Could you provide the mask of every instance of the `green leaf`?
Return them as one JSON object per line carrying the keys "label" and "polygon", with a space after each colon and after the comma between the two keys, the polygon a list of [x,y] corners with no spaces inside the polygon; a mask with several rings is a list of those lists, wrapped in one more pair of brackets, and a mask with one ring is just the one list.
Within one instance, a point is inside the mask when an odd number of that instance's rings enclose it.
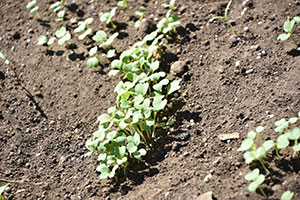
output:
{"label": "green leaf", "polygon": [[292,20],[292,21],[287,20],[284,24],[284,31],[288,33],[291,33],[292,32],[295,21]]}
{"label": "green leaf", "polygon": [[257,149],[257,150],[253,152],[254,158],[254,160],[258,160],[259,158],[264,157],[266,156],[266,152],[267,152],[265,148],[262,146],[258,148]]}
{"label": "green leaf", "polygon": [[121,70],[110,70],[108,74],[109,76],[113,76],[117,75],[120,71]]}
{"label": "green leaf", "polygon": [[113,60],[111,64],[111,66],[112,68],[121,69],[122,65],[122,61],[115,59],[117,60]]}
{"label": "green leaf", "polygon": [[294,193],[290,191],[285,191],[281,197],[281,200],[291,200],[293,197]]}
{"label": "green leaf", "polygon": [[105,166],[106,167],[102,167],[100,173],[101,171],[100,178],[100,179],[104,179],[108,178],[110,172],[109,168]]}
{"label": "green leaf", "polygon": [[268,140],[264,142],[262,146],[264,147],[266,151],[268,151],[275,146],[275,144],[272,140]]}
{"label": "green leaf", "polygon": [[133,153],[137,151],[137,146],[134,146],[136,145],[132,142],[129,142],[126,147],[128,151],[128,152]]}
{"label": "green leaf", "polygon": [[297,122],[299,118],[295,117],[293,117],[289,119],[289,123],[293,123],[292,124]]}
{"label": "green leaf", "polygon": [[40,6],[35,6],[34,8],[30,10],[30,13],[33,13],[38,11],[39,7]]}
{"label": "green leaf", "polygon": [[115,138],[117,134],[117,132],[116,131],[112,131],[108,133],[106,137],[108,140],[111,140]]}
{"label": "green leaf", "polygon": [[293,148],[294,151],[296,152],[300,151],[300,144],[296,145],[294,145]]}
{"label": "green leaf", "polygon": [[58,7],[58,5],[59,7],[61,3],[59,1],[50,5],[50,9],[53,9]]}
{"label": "green leaf", "polygon": [[132,124],[136,124],[141,120],[139,119],[143,119],[143,116],[141,112],[139,111],[135,112],[133,114]]}
{"label": "green leaf", "polygon": [[4,60],[5,62],[7,60],[5,56],[0,52],[0,58]]}
{"label": "green leaf", "polygon": [[180,84],[181,80],[175,80],[171,82],[169,86],[168,84],[168,87],[167,92],[168,90],[167,95],[169,95],[175,91],[179,89],[180,89]]}
{"label": "green leaf", "polygon": [[84,31],[86,27],[86,24],[84,22],[80,22],[78,23],[79,25],[74,31],[75,33],[79,33]]}
{"label": "green leaf", "polygon": [[163,99],[163,95],[162,97],[158,96],[157,96],[153,98],[153,109],[156,113],[157,112],[163,109],[164,109],[167,104],[167,100],[166,99],[162,100]]}
{"label": "green leaf", "polygon": [[241,145],[240,148],[237,149],[237,151],[245,151],[250,149],[250,147],[251,149],[254,143],[253,139],[248,138],[244,140]]}
{"label": "green leaf", "polygon": [[48,40],[47,45],[49,46],[53,44],[55,42],[56,38],[54,37],[52,37]]}
{"label": "green leaf", "polygon": [[[108,25],[109,21],[108,20],[110,16],[110,13],[105,13],[101,15],[100,18],[101,23],[102,22],[106,22]],[[107,21],[108,21],[108,22],[107,23]]]}
{"label": "green leaf", "polygon": [[78,36],[79,41],[80,40],[84,40],[86,36],[87,36],[92,33],[92,29],[90,28],[85,31],[85,32]]}
{"label": "green leaf", "polygon": [[107,40],[102,44],[99,46],[100,48],[106,46],[110,46],[114,40],[114,39],[118,37],[119,33],[117,33],[119,32],[115,33]]}
{"label": "green leaf", "polygon": [[106,160],[107,154],[105,153],[101,153],[103,154],[99,154],[98,159],[98,161]]}
{"label": "green leaf", "polygon": [[260,126],[256,128],[256,132],[259,133],[261,133],[264,129],[264,127]]}
{"label": "green leaf", "polygon": [[102,129],[100,129],[96,131],[93,133],[93,136],[99,140],[99,141],[103,141],[105,137],[105,131]]}
{"label": "green leaf", "polygon": [[147,92],[149,87],[149,83],[142,83],[144,84],[140,83],[136,85],[135,88],[135,93],[136,91],[139,95],[140,94],[144,96]]}
{"label": "green leaf", "polygon": [[257,133],[254,131],[250,131],[247,136],[247,138],[254,140],[256,136]]}
{"label": "green leaf", "polygon": [[115,165],[112,170],[109,174],[110,179],[111,178],[115,176],[115,173],[119,166],[120,165]]}
{"label": "green leaf", "polygon": [[155,123],[154,119],[150,118],[146,120],[146,125],[150,127],[154,125]]}
{"label": "green leaf", "polygon": [[118,165],[122,165],[128,161],[128,158],[126,157],[121,158],[123,159],[117,159],[117,163]]}
{"label": "green leaf", "polygon": [[243,157],[244,157],[246,164],[250,164],[254,159],[255,157],[254,156],[254,152],[250,152],[248,151],[246,152],[245,152]]}
{"label": "green leaf", "polygon": [[138,146],[140,143],[140,135],[136,132],[133,137],[133,141],[136,146]]}
{"label": "green leaf", "polygon": [[259,173],[259,169],[257,168],[254,169],[254,170],[250,172],[246,175],[245,174],[245,179],[248,181],[252,181],[256,179],[258,177]]}
{"label": "green leaf", "polygon": [[265,179],[265,176],[261,174],[256,178],[255,182],[259,185],[263,183]]}
{"label": "green leaf", "polygon": [[92,38],[93,40],[98,42],[99,41],[105,41],[107,38],[107,36],[105,32],[101,30],[97,31],[96,33]]}
{"label": "green leaf", "polygon": [[282,135],[280,135],[277,139],[277,148],[281,149],[283,148],[285,148],[290,145],[289,144],[288,136],[284,134]]}
{"label": "green leaf", "polygon": [[300,137],[300,129],[297,127],[293,129],[290,135],[289,139],[294,140],[298,140]]}
{"label": "green leaf", "polygon": [[61,12],[60,10],[57,14],[58,19],[59,18],[62,18],[63,19],[65,15],[65,11],[63,9]]}
{"label": "green leaf", "polygon": [[42,35],[38,37],[38,40],[37,45],[43,45],[47,43],[47,37],[43,35]]}
{"label": "green leaf", "polygon": [[107,114],[104,114],[100,115],[97,119],[98,122],[99,120],[100,125],[111,121],[111,119],[109,115]]}
{"label": "green leaf", "polygon": [[291,34],[289,33],[287,34],[280,34],[277,39],[278,40],[284,41],[288,40],[291,36]]}
{"label": "green leaf", "polygon": [[232,0],[230,0],[227,5],[225,9],[225,15],[224,15],[226,19],[228,17],[228,13],[230,6],[232,2]]}
{"label": "green leaf", "polygon": [[111,58],[115,56],[115,49],[110,49],[107,53],[107,58]]}
{"label": "green leaf", "polygon": [[141,149],[133,153],[133,155],[136,159],[140,159],[142,157],[140,156],[145,156],[146,154],[146,150],[145,149]]}
{"label": "green leaf", "polygon": [[94,56],[95,56],[98,50],[98,47],[96,46],[92,48],[91,48],[89,52],[89,56],[93,57]]}
{"label": "green leaf", "polygon": [[93,22],[94,18],[88,18],[83,22],[87,25],[89,25]]}
{"label": "green leaf", "polygon": [[122,158],[126,155],[126,147],[124,146],[120,146],[122,147],[118,147],[116,150],[116,154],[117,158],[121,159]]}
{"label": "green leaf", "polygon": [[86,64],[88,68],[93,68],[98,67],[98,59],[95,57],[90,58],[88,59]]}
{"label": "green leaf", "polygon": [[162,87],[165,85],[168,85],[169,81],[168,79],[164,79],[162,80],[157,84],[153,86],[153,89],[160,92],[162,91]]}
{"label": "green leaf", "polygon": [[55,36],[56,34],[56,37],[60,38],[64,36],[66,33],[67,32],[65,27],[61,27],[60,29],[56,31]]}
{"label": "green leaf", "polygon": [[248,190],[251,192],[255,192],[259,185],[255,182],[251,182],[248,187]]}
{"label": "green leaf", "polygon": [[9,183],[5,185],[0,187],[0,200],[2,200],[2,195],[5,190],[10,184],[11,183]]}
{"label": "green leaf", "polygon": [[29,2],[26,7],[28,9],[33,9],[31,8],[35,7],[37,1],[36,0],[32,0],[34,1]]}
{"label": "green leaf", "polygon": [[127,122],[127,120],[122,119],[120,122],[119,127],[121,127],[119,128],[123,130],[127,128],[126,127],[130,124]]}

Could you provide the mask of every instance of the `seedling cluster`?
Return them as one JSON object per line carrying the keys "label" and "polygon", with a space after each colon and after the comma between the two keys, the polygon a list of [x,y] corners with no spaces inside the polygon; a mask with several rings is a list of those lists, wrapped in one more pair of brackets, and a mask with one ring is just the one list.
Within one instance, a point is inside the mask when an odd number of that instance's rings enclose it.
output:
{"label": "seedling cluster", "polygon": [[35,13],[36,17],[39,19],[41,19],[41,17],[38,11],[39,9],[39,5],[38,7],[36,3],[38,2],[36,0],[32,0],[34,1],[29,2],[26,7],[26,8],[30,10],[30,13],[33,13],[31,14]]}
{"label": "seedling cluster", "polygon": [[[256,128],[256,131],[250,131],[247,136],[247,138],[243,141],[241,145],[236,151],[247,151],[244,153],[244,157],[246,164],[250,164],[254,161],[259,161],[261,165],[267,174],[270,174],[269,170],[266,167],[263,161],[263,159],[267,154],[274,146],[276,154],[278,159],[281,159],[279,152],[280,149],[287,148],[292,144],[293,144],[292,148],[294,152],[293,157],[296,157],[298,152],[300,151],[299,139],[300,137],[300,128],[298,127],[291,128],[292,125],[295,126],[296,122],[300,120],[300,111],[297,117],[293,117],[288,120],[284,119],[284,118],[280,120],[275,122],[275,132],[280,133],[276,141],[269,140],[263,141],[261,135],[264,130],[264,127],[260,126]],[[259,174],[259,169],[257,168],[245,176],[245,179],[251,182],[248,188],[250,192],[255,192],[258,187],[262,193],[265,197],[266,195],[262,189],[261,189],[260,185],[264,182],[265,176]],[[283,194],[281,199],[291,199],[294,194],[288,191]],[[257,137],[259,142],[260,146],[256,144],[256,139]]]}
{"label": "seedling cluster", "polygon": [[300,23],[300,17],[297,16],[295,17],[291,20],[288,19],[284,24],[283,28],[284,32],[285,32],[287,33],[280,34],[277,39],[277,40],[286,41],[289,39],[291,39],[298,48],[298,45],[296,41],[293,36],[293,30],[295,23]]}

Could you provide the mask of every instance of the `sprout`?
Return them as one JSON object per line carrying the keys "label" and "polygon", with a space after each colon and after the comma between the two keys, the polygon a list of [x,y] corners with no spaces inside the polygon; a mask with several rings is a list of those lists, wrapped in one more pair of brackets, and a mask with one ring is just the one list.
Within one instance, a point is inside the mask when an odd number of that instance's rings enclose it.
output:
{"label": "sprout", "polygon": [[300,23],[300,17],[297,16],[295,17],[290,21],[290,20],[285,21],[283,28],[286,33],[282,34],[279,35],[277,39],[277,40],[286,41],[290,38],[291,38],[293,42],[294,42],[297,47],[298,47],[297,43],[292,34],[294,25],[296,24],[294,23]]}
{"label": "sprout", "polygon": [[257,168],[247,174],[245,177],[245,178],[247,181],[251,181],[250,186],[249,184],[248,189],[250,192],[254,192],[258,189],[256,188],[259,188],[262,194],[266,197],[266,195],[260,186],[264,181],[265,180],[265,176],[261,174],[259,174],[259,169]]}
{"label": "sprout", "polygon": [[78,22],[78,27],[73,31],[76,33],[80,33],[84,31],[89,28],[89,26],[93,21],[95,19],[91,18],[88,18],[84,21],[82,21]]}
{"label": "sprout", "polygon": [[30,9],[30,13],[35,13],[38,19],[41,19],[41,17],[38,11],[39,10],[39,6],[36,5],[37,1],[36,0],[32,0],[34,1],[29,2],[26,7],[28,9]]}
{"label": "sprout", "polygon": [[286,191],[282,194],[281,199],[282,200],[291,200],[293,197],[294,193],[290,191]]}
{"label": "sprout", "polygon": [[106,47],[106,46],[110,46],[114,40],[114,39],[118,37],[119,33],[114,33],[110,38],[106,39],[106,41],[100,45],[99,44],[99,48]]}
{"label": "sprout", "polygon": [[61,38],[58,40],[58,44],[61,46],[65,44],[65,42],[68,46],[68,42],[71,38],[71,34],[68,32],[67,31],[65,27],[60,27],[62,28],[55,32],[57,38]]}
{"label": "sprout", "polygon": [[96,56],[97,50],[98,52],[98,48],[97,46],[92,48],[91,48],[89,52],[89,56],[90,56],[92,57],[88,59],[86,64],[88,68],[93,68],[98,67],[99,62],[97,57]]}
{"label": "sprout", "polygon": [[143,18],[146,11],[146,8],[142,6],[138,7],[140,8],[135,12],[136,15],[140,17],[138,21],[135,22],[135,28],[139,28],[141,24],[144,19]]}
{"label": "sprout", "polygon": [[0,52],[0,58],[4,61],[6,65],[9,65],[10,69],[14,74],[16,78],[17,84],[20,85],[21,85],[21,83],[19,77],[14,68],[7,58]]}
{"label": "sprout", "polygon": [[59,2],[56,2],[50,5],[50,9],[53,9],[53,13],[54,11],[55,13],[60,11],[61,9],[61,2],[57,1]]}
{"label": "sprout", "polygon": [[65,10],[62,10],[57,13],[57,17],[56,21],[60,21],[64,23]]}
{"label": "sprout", "polygon": [[48,50],[52,49],[51,48],[51,45],[55,42],[56,38],[57,37],[52,37],[48,40],[47,41],[47,37],[43,35],[42,35],[38,37],[38,40],[37,45],[42,45],[47,44],[48,46]]}
{"label": "sprout", "polygon": [[114,8],[110,11],[112,12],[107,12],[103,14],[100,16],[100,21],[102,22],[106,22],[104,23],[108,24],[110,23],[113,29],[116,29],[116,25],[114,24],[112,19],[115,15],[117,7]]}
{"label": "sprout", "polygon": [[224,16],[216,16],[211,19],[211,21],[215,20],[216,19],[224,19],[230,27],[233,34],[233,35],[237,35],[236,34],[232,25],[230,22],[229,18],[228,17],[228,13],[230,6],[232,2],[232,0],[230,0],[227,5],[226,7]]}
{"label": "sprout", "polygon": [[117,5],[124,8],[127,8],[127,5],[126,0],[122,0],[120,1],[119,1]]}

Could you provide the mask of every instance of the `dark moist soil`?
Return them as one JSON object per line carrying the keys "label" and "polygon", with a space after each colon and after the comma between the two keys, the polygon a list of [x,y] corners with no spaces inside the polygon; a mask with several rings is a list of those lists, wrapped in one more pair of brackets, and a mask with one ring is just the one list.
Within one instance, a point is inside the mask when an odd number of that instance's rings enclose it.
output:
{"label": "dark moist soil", "polygon": [[[212,191],[214,199],[225,200],[264,199],[262,195],[248,192],[248,183],[243,176],[257,165],[248,166],[244,163],[242,153],[236,151],[248,132],[261,124],[267,128],[262,137],[275,139],[278,135],[274,131],[274,120],[296,116],[300,109],[300,81],[299,54],[291,40],[284,43],[275,40],[283,31],[283,23],[287,18],[299,15],[300,3],[295,0],[280,1],[276,0],[254,0],[243,18],[241,17],[242,1],[233,1],[229,16],[240,39],[237,41],[224,21],[220,20],[209,22],[212,17],[223,14],[227,1],[191,0],[177,0],[176,11],[182,24],[177,35],[167,39],[163,46],[164,52],[163,56],[168,68],[177,60],[184,61],[188,70],[179,76],[183,79],[179,99],[174,104],[171,118],[176,120],[175,126],[167,131],[162,131],[153,148],[147,155],[143,164],[132,163],[128,169],[127,177],[122,176],[117,180],[100,180],[96,171],[97,161],[95,157],[89,158],[83,157],[86,152],[85,142],[97,128],[96,118],[114,104],[115,95],[113,91],[120,77],[110,78],[107,73],[109,61],[105,61],[105,67],[94,69],[87,69],[85,64],[90,46],[89,42],[81,43],[74,36],[71,42],[78,47],[72,50],[53,45],[53,52],[46,52],[46,47],[36,46],[37,36],[48,33],[53,35],[60,26],[48,6],[55,1],[38,1],[44,22],[38,22],[26,8],[27,1],[1,0],[0,5],[0,50],[11,62],[19,75],[25,90],[17,85],[14,75],[2,61],[0,71],[0,161],[0,186],[10,182],[10,187],[4,194],[5,199],[137,199],[196,199],[204,193]],[[284,159],[280,162],[271,154],[265,162],[271,172],[262,186],[270,199],[280,199],[281,194],[288,189],[295,192],[294,199],[300,199],[300,166],[299,159],[290,159],[291,153],[282,151]],[[128,1],[129,10],[118,8],[116,20],[118,24],[120,35],[113,45],[120,53],[142,37],[147,30],[136,31],[133,27],[136,19],[133,13],[141,4],[147,8],[146,18],[153,21],[163,18],[167,10],[159,5],[168,1]],[[95,20],[91,27],[95,30],[103,29],[110,35],[114,32],[100,23],[96,14],[108,11],[115,6],[117,1],[77,1],[77,6],[71,6],[71,0],[65,0],[70,31],[76,26],[69,21],[80,21],[94,15]],[[240,137],[234,140],[220,141],[218,134],[227,134],[238,132]],[[295,39],[300,42],[299,27],[295,27]],[[209,174],[213,175],[208,182],[204,182],[204,178]]]}

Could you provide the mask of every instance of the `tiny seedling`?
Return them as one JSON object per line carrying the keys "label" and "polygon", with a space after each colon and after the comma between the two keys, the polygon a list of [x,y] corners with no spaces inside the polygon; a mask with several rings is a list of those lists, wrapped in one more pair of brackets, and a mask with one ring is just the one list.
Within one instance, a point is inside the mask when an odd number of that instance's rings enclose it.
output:
{"label": "tiny seedling", "polygon": [[114,8],[110,11],[112,12],[107,12],[101,15],[100,20],[101,22],[105,22],[107,25],[110,24],[111,24],[112,28],[115,29],[116,29],[116,26],[113,22],[113,18],[115,15],[117,7]]}
{"label": "tiny seedling", "polygon": [[293,197],[294,193],[290,191],[286,191],[282,194],[281,199],[282,200],[291,200]]}
{"label": "tiny seedling", "polygon": [[135,22],[135,28],[139,28],[143,20],[144,15],[146,11],[146,8],[144,6],[140,6],[139,8],[135,13],[136,15],[140,17],[138,21]]}
{"label": "tiny seedling", "polygon": [[35,13],[38,19],[41,19],[41,17],[38,11],[39,10],[39,6],[36,5],[37,1],[36,0],[32,0],[34,1],[29,2],[26,7],[28,9],[30,9],[30,13]]}
{"label": "tiny seedling", "polygon": [[67,46],[69,46],[68,42],[71,38],[71,34],[67,31],[65,27],[62,27],[58,30],[57,30],[55,34],[57,38],[61,38],[58,40],[58,44],[61,46],[65,44],[66,42]]}
{"label": "tiny seedling", "polygon": [[170,0],[169,4],[162,4],[163,7],[169,8],[170,12],[172,13],[170,14],[174,13],[175,4],[176,0]]}
{"label": "tiny seedling", "polygon": [[248,189],[251,192],[255,192],[258,188],[262,194],[266,197],[266,195],[260,186],[264,181],[265,180],[265,176],[261,174],[260,173],[259,169],[257,168],[247,174],[245,177],[245,178],[247,181],[251,181],[250,186],[249,184]]}
{"label": "tiny seedling", "polygon": [[55,42],[56,38],[57,37],[52,37],[48,40],[47,41],[47,37],[43,35],[42,35],[38,37],[38,40],[37,45],[43,45],[47,44],[48,48],[49,51],[51,49],[51,45]]}
{"label": "tiny seedling", "polygon": [[3,200],[3,196],[2,195],[5,190],[9,185],[9,183],[5,185],[0,187],[0,200]]}
{"label": "tiny seedling", "polygon": [[78,27],[73,31],[76,33],[82,33],[82,34],[78,36],[79,41],[80,40],[84,40],[84,38],[92,33],[92,29],[88,27],[90,26],[89,25],[93,22],[93,18],[89,18],[84,21],[80,21],[78,24]]}
{"label": "tiny seedling", "polygon": [[89,52],[89,56],[92,57],[88,59],[86,64],[88,68],[94,68],[98,67],[99,63],[99,59],[97,58],[96,54],[98,50],[98,49],[97,45],[96,47],[91,48]]}
{"label": "tiny seedling", "polygon": [[21,83],[19,77],[14,68],[10,62],[11,61],[7,60],[7,59],[0,51],[0,57],[5,63],[5,64],[9,65],[10,69],[14,74],[16,78],[17,84],[20,85],[21,85]]}
{"label": "tiny seedling", "polygon": [[126,0],[122,0],[120,1],[119,1],[117,5],[124,8],[127,8],[127,5]]}
{"label": "tiny seedling", "polygon": [[232,2],[232,0],[230,0],[227,5],[226,7],[224,16],[216,16],[211,19],[211,21],[213,21],[217,19],[224,19],[230,27],[233,34],[234,35],[236,35],[235,31],[231,23],[230,22],[229,17],[228,19],[228,14],[230,6]]}
{"label": "tiny seedling", "polygon": [[61,11],[61,8],[62,2],[58,1],[50,5],[50,9],[53,9],[54,14],[55,13]]}
{"label": "tiny seedling", "polygon": [[290,20],[285,21],[283,28],[286,33],[280,34],[277,39],[277,40],[286,41],[290,38],[291,38],[293,42],[294,42],[297,47],[298,47],[298,45],[292,34],[295,23],[300,23],[300,17],[297,16],[295,17],[290,21]]}

